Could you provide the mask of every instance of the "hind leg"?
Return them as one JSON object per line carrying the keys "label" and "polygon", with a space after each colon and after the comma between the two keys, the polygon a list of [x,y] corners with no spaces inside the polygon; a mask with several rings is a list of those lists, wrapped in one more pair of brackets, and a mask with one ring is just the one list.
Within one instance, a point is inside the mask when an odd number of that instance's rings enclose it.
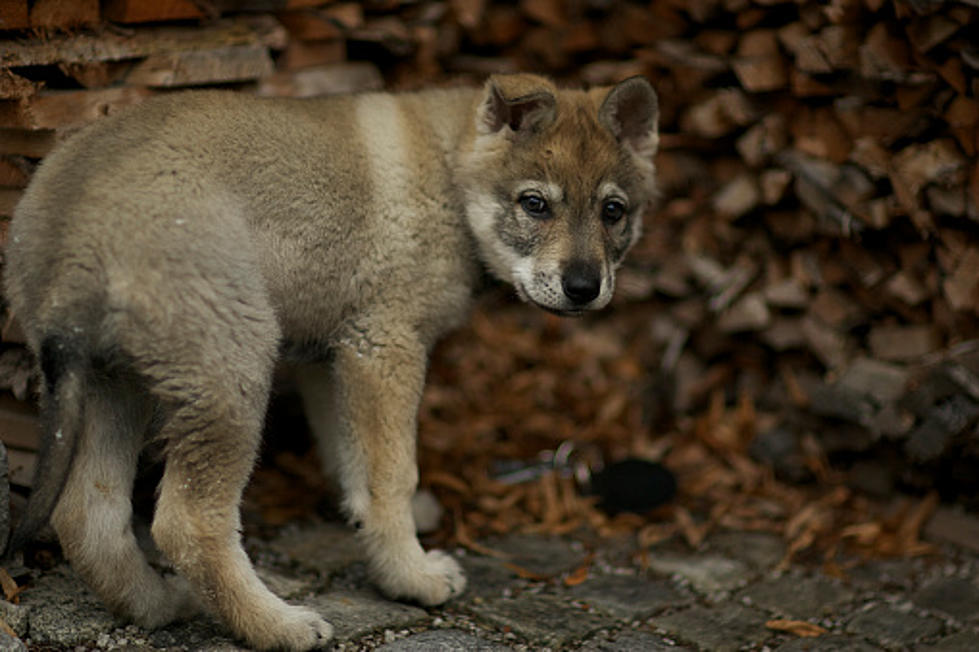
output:
{"label": "hind leg", "polygon": [[97,381],[89,388],[85,403],[85,426],[80,435],[75,462],[51,519],[66,556],[76,570],[111,609],[148,628],[158,627],[197,611],[197,603],[185,581],[175,576],[164,578],[150,567],[133,534],[131,496],[137,461],[149,419],[149,408],[145,398],[141,398],[121,381]]}
{"label": "hind leg", "polygon": [[151,533],[161,549],[229,627],[252,646],[264,649],[306,650],[323,645],[332,635],[332,627],[312,610],[288,605],[268,590],[260,580],[241,546],[239,504],[259,446],[273,358],[246,345],[213,357],[198,367],[183,365],[167,374],[168,392],[179,399],[162,434],[166,442],[166,463]]}

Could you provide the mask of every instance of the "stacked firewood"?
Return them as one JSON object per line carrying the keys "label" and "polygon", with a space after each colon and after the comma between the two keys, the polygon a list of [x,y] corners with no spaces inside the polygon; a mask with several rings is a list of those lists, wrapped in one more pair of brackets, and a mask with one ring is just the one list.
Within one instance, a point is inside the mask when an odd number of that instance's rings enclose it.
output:
{"label": "stacked firewood", "polygon": [[[665,448],[636,441],[689,432],[691,420],[749,404],[754,418],[738,440],[755,463],[772,466],[781,478],[799,481],[825,478],[825,463],[848,471],[860,488],[885,494],[896,486],[928,488],[938,480],[944,497],[974,500],[979,449],[979,168],[979,5],[973,0],[656,0],[648,3],[589,0],[448,1],[200,0],[8,0],[0,6],[0,216],[6,221],[37,163],[63,133],[157,93],[213,85],[268,95],[293,96],[478,81],[489,73],[531,70],[571,83],[606,84],[634,74],[646,75],[659,91],[662,139],[658,162],[662,202],[647,218],[647,233],[622,272],[615,308],[604,320],[568,326],[584,352],[609,358],[589,369],[571,411],[555,400],[506,403],[507,417],[459,413],[457,425],[500,457],[527,455],[511,436],[531,422],[529,443],[548,448],[575,436],[603,444],[604,454],[666,454]],[[30,397],[29,359],[21,346],[13,316],[6,315],[0,357],[0,437],[23,448],[32,418],[20,401]],[[495,391],[467,374],[440,373],[471,349],[454,340],[440,350],[422,417],[423,444],[438,452],[449,407],[443,399],[467,384]],[[548,318],[532,318],[515,346],[510,366],[520,380],[520,358],[559,328]],[[457,337],[495,341],[491,332],[470,328]]]}

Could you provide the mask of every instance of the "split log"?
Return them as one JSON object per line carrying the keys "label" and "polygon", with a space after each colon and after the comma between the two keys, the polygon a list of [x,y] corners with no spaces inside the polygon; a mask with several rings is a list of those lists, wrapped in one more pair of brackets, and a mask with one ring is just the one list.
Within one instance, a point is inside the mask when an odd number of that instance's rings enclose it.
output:
{"label": "split log", "polygon": [[29,19],[31,28],[43,28],[70,29],[98,25],[100,18],[99,0],[34,0],[31,5]]}
{"label": "split log", "polygon": [[210,50],[199,50],[176,53],[151,55],[135,66],[126,77],[126,83],[137,86],[166,87],[188,86],[254,80],[271,75],[275,67],[264,45],[239,45]]}
{"label": "split log", "polygon": [[45,129],[60,129],[77,127],[114,112],[124,107],[139,103],[153,93],[149,89],[138,87],[121,87],[105,89],[78,91],[58,91],[42,93],[32,98],[13,101],[9,100],[0,102],[0,127],[36,130]]}

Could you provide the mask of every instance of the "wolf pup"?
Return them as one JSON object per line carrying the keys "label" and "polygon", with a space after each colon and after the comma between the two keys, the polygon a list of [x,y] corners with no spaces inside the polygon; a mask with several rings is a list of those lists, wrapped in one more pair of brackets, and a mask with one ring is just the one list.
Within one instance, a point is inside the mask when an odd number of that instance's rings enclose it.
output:
{"label": "wolf pup", "polygon": [[[466,581],[458,563],[442,551],[423,551],[415,532],[410,503],[417,484],[416,417],[430,348],[439,336],[463,320],[483,267],[513,285],[521,298],[556,314],[573,315],[604,307],[612,295],[616,269],[639,234],[643,210],[653,193],[658,107],[649,82],[634,77],[608,89],[562,90],[537,75],[492,76],[482,88],[294,100],[258,98],[225,92],[198,92],[165,96],[85,128],[46,157],[16,210],[7,251],[6,295],[40,364],[45,436],[34,493],[9,549],[17,549],[50,517],[67,559],[111,609],[148,628],[160,626],[206,607],[252,647],[307,650],[329,640],[333,627],[310,609],[288,605],[262,585],[241,546],[239,504],[259,446],[273,366],[281,358],[298,364],[301,396],[324,463],[344,491],[343,507],[364,548],[372,579],[387,596],[437,606],[462,591]],[[160,576],[146,561],[131,530],[131,494],[138,455],[151,440],[162,448],[165,463],[151,532],[178,574]]]}

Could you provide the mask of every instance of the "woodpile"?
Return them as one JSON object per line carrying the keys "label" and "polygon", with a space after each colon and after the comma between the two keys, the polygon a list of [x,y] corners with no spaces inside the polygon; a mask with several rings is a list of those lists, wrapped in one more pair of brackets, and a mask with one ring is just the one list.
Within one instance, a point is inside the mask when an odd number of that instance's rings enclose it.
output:
{"label": "woodpile", "polygon": [[[64,132],[153,95],[187,87],[220,86],[268,95],[304,96],[335,92],[477,82],[489,73],[533,69],[568,83],[604,84],[635,74],[647,75],[658,90],[661,105],[660,206],[647,216],[647,233],[624,267],[613,311],[584,321],[559,322],[494,295],[469,327],[439,347],[422,413],[423,478],[451,509],[456,540],[517,527],[555,531],[612,527],[560,474],[516,487],[493,480],[493,461],[528,459],[570,440],[609,460],[634,456],[663,460],[680,475],[681,501],[671,512],[669,525],[695,543],[704,527],[771,524],[797,542],[836,530],[867,542],[870,529],[845,530],[857,499],[839,482],[885,497],[895,489],[938,490],[942,498],[979,508],[979,238],[979,4],[973,0],[657,0],[642,3],[595,0],[442,1],[204,0],[7,0],[0,10],[0,118],[0,219],[7,219],[38,162]],[[8,315],[0,359],[2,437],[12,447],[24,446],[12,433],[32,419],[19,402],[29,397],[28,360]],[[875,541],[915,551],[917,528],[880,522]],[[816,500],[798,497],[779,480],[830,488]],[[763,496],[781,496],[781,516],[766,512]],[[790,518],[809,504],[810,523]]]}

